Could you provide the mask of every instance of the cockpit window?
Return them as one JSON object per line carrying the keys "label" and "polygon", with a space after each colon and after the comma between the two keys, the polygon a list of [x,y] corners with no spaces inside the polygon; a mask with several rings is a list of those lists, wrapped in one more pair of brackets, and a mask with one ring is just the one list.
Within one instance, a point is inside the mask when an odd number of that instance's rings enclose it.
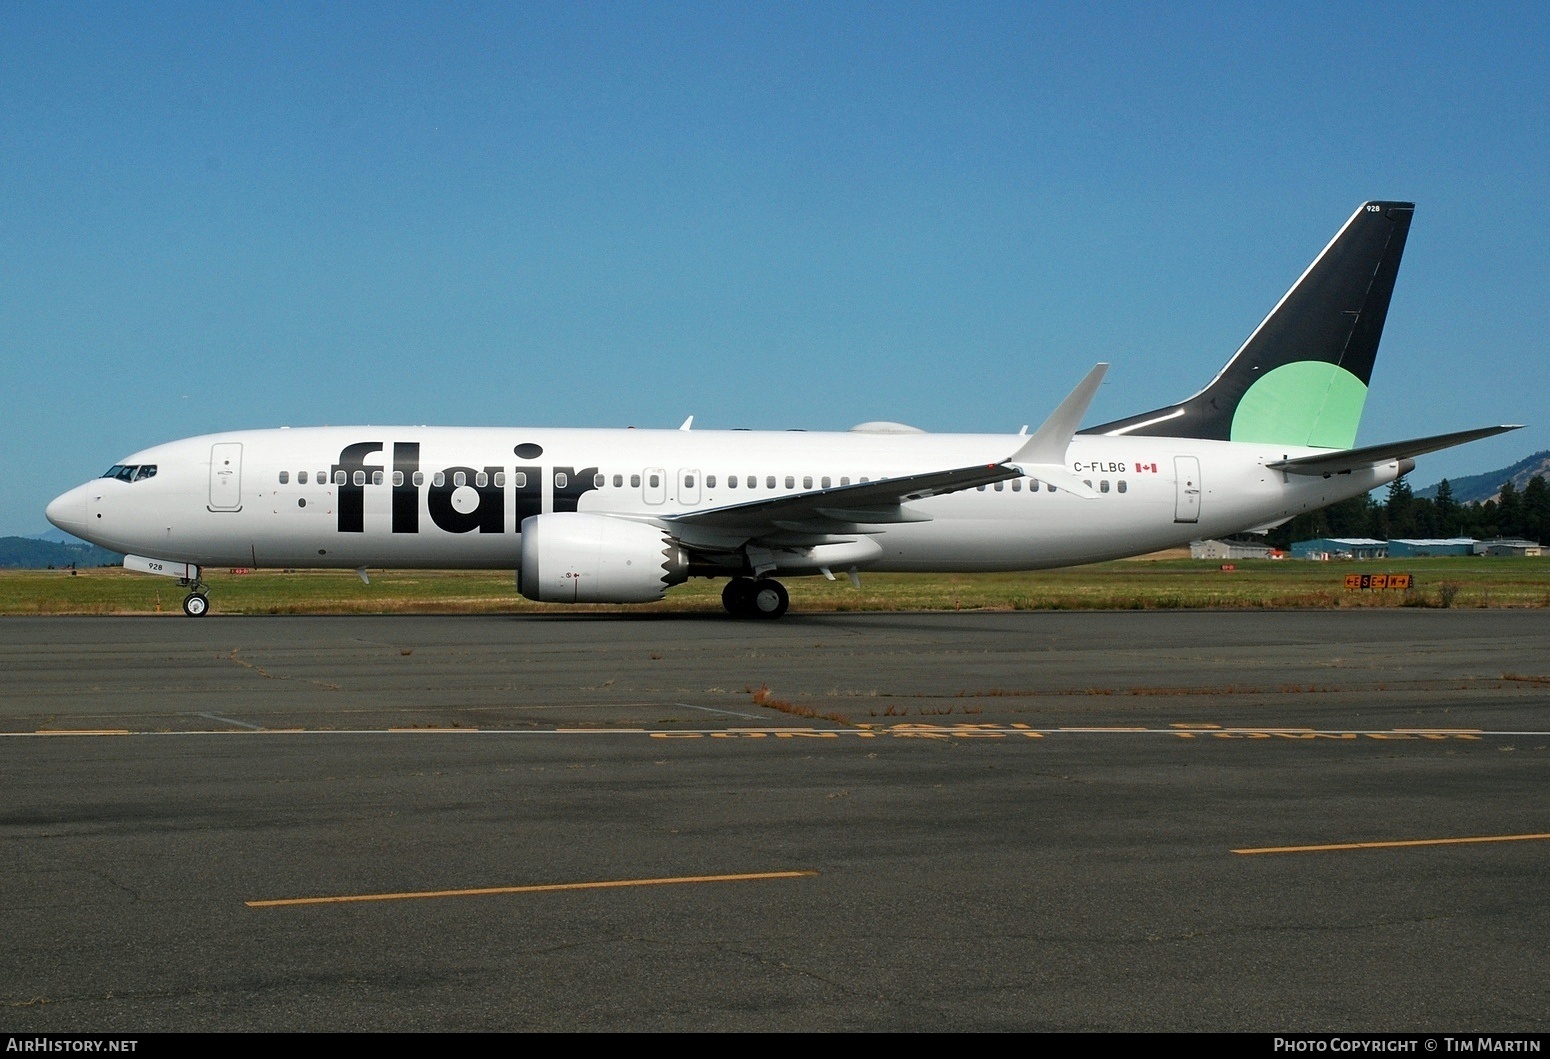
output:
{"label": "cockpit window", "polygon": [[127,482],[136,481],[156,476],[157,470],[157,465],[114,465],[101,477],[112,478]]}

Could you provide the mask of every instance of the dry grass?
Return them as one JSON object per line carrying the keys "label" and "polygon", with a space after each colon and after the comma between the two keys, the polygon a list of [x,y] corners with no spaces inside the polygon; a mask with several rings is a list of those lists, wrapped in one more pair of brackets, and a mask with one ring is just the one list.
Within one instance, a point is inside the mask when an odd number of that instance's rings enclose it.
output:
{"label": "dry grass", "polygon": [[776,698],[771,692],[769,686],[765,684],[751,691],[751,698],[755,705],[805,719],[824,719],[843,725],[851,724],[849,716],[835,712],[823,713],[814,708],[793,703],[787,700]]}

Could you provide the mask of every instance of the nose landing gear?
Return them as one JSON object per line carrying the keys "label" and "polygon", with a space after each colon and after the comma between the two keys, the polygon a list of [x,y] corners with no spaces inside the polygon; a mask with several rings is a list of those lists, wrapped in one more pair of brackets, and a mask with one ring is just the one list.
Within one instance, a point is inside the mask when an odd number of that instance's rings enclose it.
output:
{"label": "nose landing gear", "polygon": [[724,587],[722,595],[723,605],[730,614],[737,617],[754,617],[766,619],[777,619],[786,613],[789,607],[789,597],[786,589],[780,582],[767,578],[736,577]]}
{"label": "nose landing gear", "polygon": [[193,579],[180,579],[179,585],[189,587],[189,593],[182,602],[182,609],[187,616],[194,617],[201,617],[207,614],[209,609],[209,603],[203,583],[197,577]]}

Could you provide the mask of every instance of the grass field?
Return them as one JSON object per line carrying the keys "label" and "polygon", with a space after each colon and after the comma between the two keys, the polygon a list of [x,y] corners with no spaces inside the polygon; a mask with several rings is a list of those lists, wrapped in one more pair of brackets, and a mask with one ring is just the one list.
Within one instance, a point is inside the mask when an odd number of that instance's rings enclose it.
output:
{"label": "grass field", "polygon": [[[843,578],[832,583],[816,577],[786,580],[793,611],[1352,608],[1356,607],[1550,607],[1550,559],[1435,558],[1376,562],[1317,562],[1238,560],[1229,571],[1217,563],[1184,559],[1137,559],[1055,571],[1008,574],[920,575],[864,574],[859,591]],[[206,576],[213,612],[231,614],[301,614],[478,613],[569,611],[720,612],[721,581],[696,580],[672,590],[665,601],[648,605],[580,607],[531,603],[517,595],[513,572],[421,571],[374,571],[367,586],[350,571],[252,572],[208,571]],[[0,615],[181,613],[182,590],[171,580],[106,568],[78,571],[0,570]],[[1411,591],[1347,590],[1343,583],[1349,574],[1410,573],[1415,581]]]}

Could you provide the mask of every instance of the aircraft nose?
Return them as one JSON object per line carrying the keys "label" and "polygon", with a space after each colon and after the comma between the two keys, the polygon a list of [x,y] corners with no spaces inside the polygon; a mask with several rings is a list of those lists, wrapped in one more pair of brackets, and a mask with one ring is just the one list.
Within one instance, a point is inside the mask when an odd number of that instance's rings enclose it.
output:
{"label": "aircraft nose", "polygon": [[47,505],[45,512],[48,521],[61,530],[80,536],[87,527],[87,486],[83,485],[75,488],[57,497]]}

